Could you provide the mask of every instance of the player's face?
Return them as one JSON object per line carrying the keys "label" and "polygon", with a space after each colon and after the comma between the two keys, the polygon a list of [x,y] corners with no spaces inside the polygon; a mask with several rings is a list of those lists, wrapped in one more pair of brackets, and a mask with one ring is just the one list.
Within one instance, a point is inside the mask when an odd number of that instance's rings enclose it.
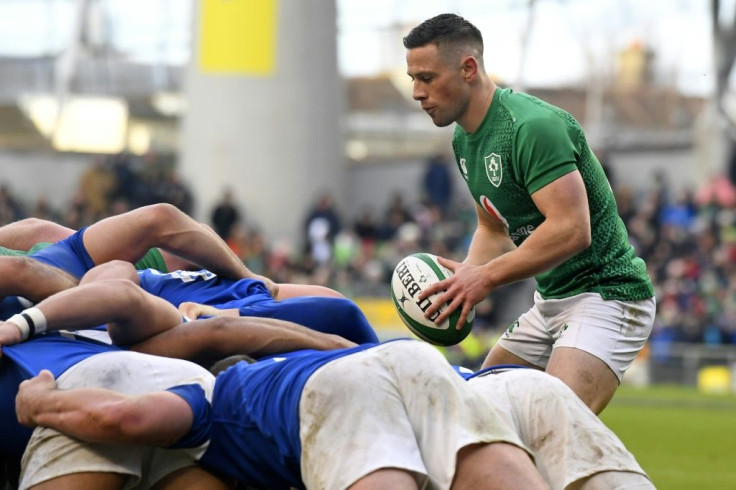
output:
{"label": "player's face", "polygon": [[456,63],[447,56],[443,57],[434,43],[408,50],[406,55],[407,63],[407,73],[413,81],[413,98],[421,103],[422,109],[429,115],[436,126],[443,127],[460,120],[465,113],[469,102],[469,88],[465,82],[460,61]]}

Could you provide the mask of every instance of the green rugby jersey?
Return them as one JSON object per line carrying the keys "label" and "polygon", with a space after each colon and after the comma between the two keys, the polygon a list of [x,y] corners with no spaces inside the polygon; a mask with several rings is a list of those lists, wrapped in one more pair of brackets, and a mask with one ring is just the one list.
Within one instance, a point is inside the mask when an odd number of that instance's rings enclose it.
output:
{"label": "green rugby jersey", "polygon": [[585,292],[599,293],[603,298],[628,301],[645,299],[654,296],[654,291],[643,260],[636,256],[623,223],[618,214],[614,196],[603,170],[587,143],[581,127],[569,113],[529,95],[499,88],[495,92],[491,106],[479,128],[469,135],[459,125],[455,128],[453,147],[457,164],[475,201],[493,217],[504,223],[514,244],[518,246],[544,221],[544,217],[536,207],[531,197],[533,193],[560,177],[577,169],[581,174],[587,191],[590,210],[592,238],[591,246],[554,268],[537,276],[538,290],[545,299],[567,297]]}

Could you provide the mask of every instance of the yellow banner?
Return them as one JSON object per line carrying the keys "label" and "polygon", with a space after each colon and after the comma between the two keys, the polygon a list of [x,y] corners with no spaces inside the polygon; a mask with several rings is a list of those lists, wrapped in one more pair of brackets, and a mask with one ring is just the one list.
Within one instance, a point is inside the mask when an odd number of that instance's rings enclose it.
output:
{"label": "yellow banner", "polygon": [[199,66],[202,71],[208,73],[228,73],[268,76],[273,73],[275,65],[278,0],[200,0],[199,23]]}

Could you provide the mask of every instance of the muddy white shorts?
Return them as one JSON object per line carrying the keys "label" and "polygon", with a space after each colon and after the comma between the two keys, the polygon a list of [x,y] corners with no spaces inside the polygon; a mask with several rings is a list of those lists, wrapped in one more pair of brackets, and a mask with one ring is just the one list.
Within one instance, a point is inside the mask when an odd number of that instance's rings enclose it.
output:
{"label": "muddy white shorts", "polygon": [[395,341],[335,360],[316,371],[305,384],[300,403],[300,436],[302,447],[301,465],[303,481],[309,490],[337,490],[346,488],[361,478],[379,469],[392,468],[407,470],[415,475],[420,488],[448,489],[455,473],[457,452],[465,446],[485,442],[507,442],[526,449],[514,431],[448,364],[442,355],[426,343],[415,341]]}
{"label": "muddy white shorts", "polygon": [[535,291],[534,306],[509,327],[497,343],[504,349],[541,368],[545,369],[553,349],[559,347],[573,347],[594,355],[607,364],[620,380],[646,342],[652,330],[655,315],[656,303],[654,298],[638,301],[604,300],[598,293],[585,293],[562,299],[544,299]]}
{"label": "muddy white shorts", "polygon": [[472,378],[468,381],[469,386],[485,400],[506,423],[514,428],[523,442],[533,453],[537,467],[552,489],[563,489],[575,481],[606,471],[622,472],[621,479],[627,478],[626,472],[646,475],[633,456],[615,434],[560,380],[543,372],[532,369],[516,369],[511,371]]}
{"label": "muddy white shorts", "polygon": [[[178,469],[194,465],[205,448],[168,450],[145,446],[84,443],[48,428],[36,428],[23,456],[19,488],[24,489],[54,478],[70,474],[85,472],[102,472],[129,475],[125,488],[149,488],[160,479]],[[191,381],[201,384],[210,398],[214,384],[214,378],[207,370],[190,362],[125,351],[97,354],[71,367],[57,379],[57,386],[61,389],[84,387],[101,387],[131,395],[162,390]]]}

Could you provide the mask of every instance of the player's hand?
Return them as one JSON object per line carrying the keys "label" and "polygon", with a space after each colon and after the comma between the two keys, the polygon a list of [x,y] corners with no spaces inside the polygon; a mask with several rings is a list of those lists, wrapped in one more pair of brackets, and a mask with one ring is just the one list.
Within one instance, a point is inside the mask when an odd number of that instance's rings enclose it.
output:
{"label": "player's hand", "polygon": [[192,302],[184,302],[179,305],[179,311],[187,318],[191,320],[197,319],[203,316],[213,317],[216,316],[231,316],[236,317],[240,315],[237,309],[220,309],[216,307]]}
{"label": "player's hand", "polygon": [[179,305],[178,309],[182,315],[188,319],[193,320],[198,318],[204,315],[213,315],[208,311],[215,308],[209,306],[193,302],[183,302]]}
{"label": "player's hand", "polygon": [[493,289],[486,277],[483,266],[478,266],[454,261],[438,256],[438,262],[453,272],[452,276],[428,287],[419,295],[418,299],[422,300],[436,293],[441,293],[425,313],[425,317],[429,318],[446,304],[446,308],[435,320],[435,324],[442,324],[456,309],[461,308],[461,314],[456,325],[457,330],[462,328],[473,307],[487,296]]}
{"label": "player's hand", "polygon": [[262,281],[274,299],[276,299],[279,291],[279,285],[268,278],[264,276],[260,275],[255,275],[250,278],[252,279]]}
{"label": "player's hand", "polygon": [[15,404],[16,412],[19,423],[29,427],[34,427],[37,425],[35,421],[35,416],[45,403],[46,395],[56,389],[57,385],[53,375],[49,370],[42,370],[37,376],[21,383],[16,397]]}
{"label": "player's hand", "polygon": [[12,323],[8,322],[0,322],[0,356],[2,356],[2,347],[16,344],[21,342],[21,335],[20,331],[16,325]]}

